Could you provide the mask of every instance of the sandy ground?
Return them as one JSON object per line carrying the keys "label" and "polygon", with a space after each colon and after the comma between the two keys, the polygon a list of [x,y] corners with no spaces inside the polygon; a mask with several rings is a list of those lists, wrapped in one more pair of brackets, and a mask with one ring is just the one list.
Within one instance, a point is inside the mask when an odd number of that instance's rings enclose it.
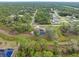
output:
{"label": "sandy ground", "polygon": [[3,48],[1,49],[13,48],[17,47],[18,44],[14,41],[10,41],[4,40],[0,38],[0,49]]}

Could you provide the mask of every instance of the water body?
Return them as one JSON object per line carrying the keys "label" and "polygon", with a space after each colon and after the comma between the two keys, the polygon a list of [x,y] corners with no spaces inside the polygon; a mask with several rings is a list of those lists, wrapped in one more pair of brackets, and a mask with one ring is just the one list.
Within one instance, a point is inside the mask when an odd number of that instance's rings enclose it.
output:
{"label": "water body", "polygon": [[0,57],[11,57],[14,49],[10,48],[11,49],[0,49]]}

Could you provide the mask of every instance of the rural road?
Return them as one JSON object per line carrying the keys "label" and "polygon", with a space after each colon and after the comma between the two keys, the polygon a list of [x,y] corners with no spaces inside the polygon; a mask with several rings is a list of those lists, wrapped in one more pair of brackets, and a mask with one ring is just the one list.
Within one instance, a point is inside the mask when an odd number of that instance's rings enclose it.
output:
{"label": "rural road", "polygon": [[33,25],[35,20],[35,16],[37,12],[37,8],[32,18],[31,26],[32,25]]}

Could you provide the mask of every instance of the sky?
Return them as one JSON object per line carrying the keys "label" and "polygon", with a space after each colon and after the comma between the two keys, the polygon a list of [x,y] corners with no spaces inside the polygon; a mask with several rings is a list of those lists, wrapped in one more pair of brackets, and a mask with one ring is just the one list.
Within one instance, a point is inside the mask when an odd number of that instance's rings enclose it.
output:
{"label": "sky", "polygon": [[25,1],[27,2],[30,1],[43,1],[54,2],[79,2],[79,0],[0,0],[0,1],[5,2],[5,1],[10,2],[8,1],[13,2]]}

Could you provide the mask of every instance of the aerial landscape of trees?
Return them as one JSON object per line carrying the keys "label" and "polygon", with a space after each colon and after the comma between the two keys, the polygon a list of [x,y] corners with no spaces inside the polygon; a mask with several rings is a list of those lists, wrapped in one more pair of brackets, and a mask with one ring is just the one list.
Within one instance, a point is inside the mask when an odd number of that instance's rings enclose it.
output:
{"label": "aerial landscape of trees", "polygon": [[47,9],[39,9],[35,17],[35,22],[39,24],[50,24],[50,16],[49,11],[51,10]]}
{"label": "aerial landscape of trees", "polygon": [[[75,4],[77,3],[73,3],[59,2],[60,3],[54,2],[10,2],[12,3],[8,2],[5,2],[1,3],[0,1],[0,37],[4,42],[4,40],[9,41],[13,41],[19,44],[18,50],[15,55],[17,57],[41,57],[39,56],[44,57],[51,57],[68,56],[66,57],[71,56],[79,56],[79,7],[78,5],[79,3]],[[52,11],[50,10],[53,9]]]}

